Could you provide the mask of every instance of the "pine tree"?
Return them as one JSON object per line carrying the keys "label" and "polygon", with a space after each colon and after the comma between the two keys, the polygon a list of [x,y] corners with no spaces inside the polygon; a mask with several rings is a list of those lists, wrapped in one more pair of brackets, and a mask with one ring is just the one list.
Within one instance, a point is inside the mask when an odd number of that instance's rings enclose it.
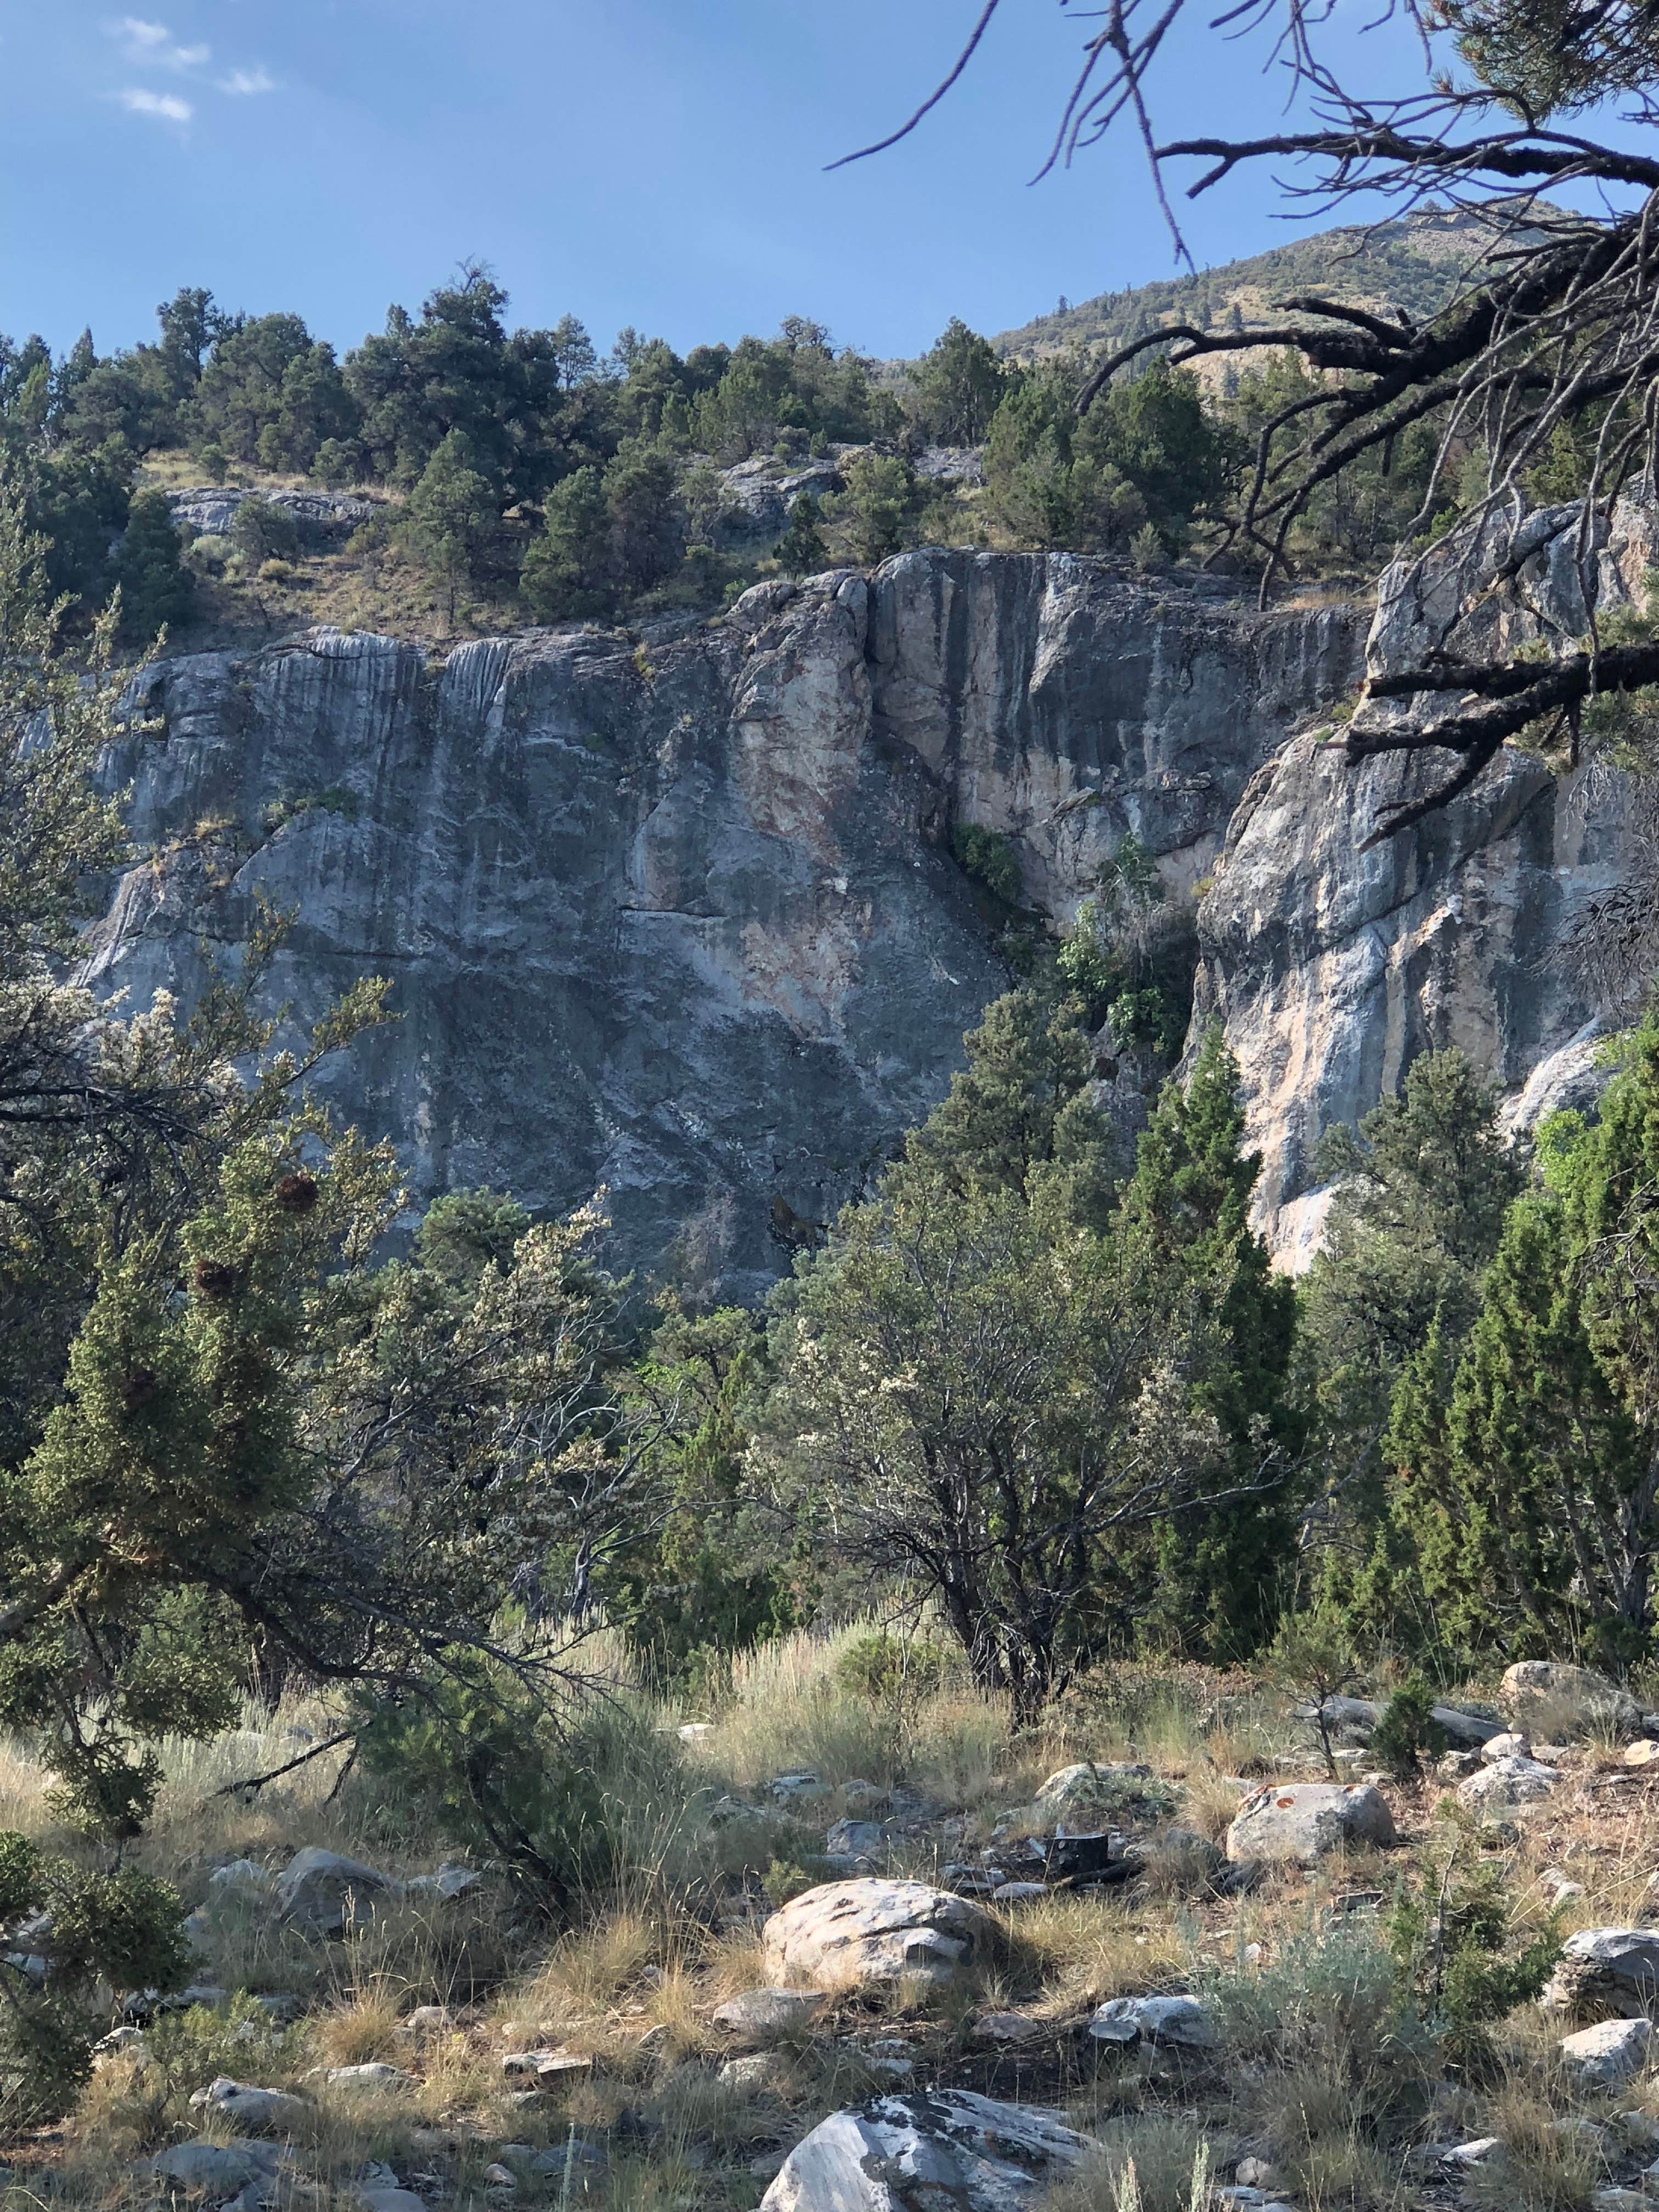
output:
{"label": "pine tree", "polygon": [[548,493],[543,528],[527,548],[521,569],[520,590],[537,619],[550,622],[609,614],[615,604],[609,568],[610,515],[602,475],[597,467],[586,466],[575,471]]}
{"label": "pine tree", "polygon": [[195,580],[182,564],[180,543],[166,495],[157,489],[141,493],[132,500],[119,560],[123,632],[130,637],[146,643],[188,613]]}
{"label": "pine tree", "polygon": [[1269,1253],[1248,1218],[1261,1159],[1246,1150],[1237,1069],[1216,1027],[1206,1035],[1187,1084],[1171,1079],[1139,1146],[1135,1171],[1124,1193],[1122,1212],[1138,1263],[1170,1313],[1182,1313],[1196,1341],[1208,1340],[1209,1357],[1196,1364],[1192,1402],[1217,1422],[1227,1447],[1226,1470],[1218,1489],[1237,1494],[1198,1500],[1161,1533],[1159,1598],[1152,1618],[1166,1641],[1208,1656],[1232,1657],[1249,1653],[1273,1630],[1279,1595],[1275,1579],[1291,1554],[1294,1481],[1305,1426],[1288,1388],[1297,1319],[1294,1285],[1273,1270]]}
{"label": "pine tree", "polygon": [[790,508],[786,530],[775,548],[775,556],[785,574],[799,575],[818,573],[831,566],[828,548],[819,527],[821,514],[817,501],[809,492],[799,492]]}
{"label": "pine tree", "polygon": [[471,575],[476,558],[499,518],[486,478],[473,465],[471,447],[462,432],[451,430],[438,445],[408,501],[404,527],[407,541],[444,584],[447,597],[447,618],[453,624],[459,586]]}

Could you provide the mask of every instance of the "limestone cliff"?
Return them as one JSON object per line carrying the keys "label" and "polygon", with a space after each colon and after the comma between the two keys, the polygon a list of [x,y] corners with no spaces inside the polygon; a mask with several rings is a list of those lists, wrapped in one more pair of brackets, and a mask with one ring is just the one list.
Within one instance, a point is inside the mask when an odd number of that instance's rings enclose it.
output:
{"label": "limestone cliff", "polygon": [[[163,985],[189,998],[210,951],[235,945],[259,896],[297,916],[273,988],[302,1021],[358,973],[388,975],[398,1023],[366,1041],[327,1079],[339,1113],[397,1139],[414,1193],[486,1182],[550,1210],[608,1188],[620,1261],[718,1280],[727,1294],[754,1296],[872,1171],[945,1087],[965,1028],[1007,980],[995,949],[1003,916],[950,857],[952,825],[972,822],[1012,835],[1032,903],[1063,919],[1132,826],[1180,887],[1208,873],[1246,787],[1303,719],[1353,684],[1363,625],[1340,608],[1258,617],[1218,592],[1153,587],[1079,557],[920,552],[860,574],[758,586],[720,621],[668,623],[636,638],[578,628],[466,645],[438,662],[414,644],[321,630],[249,655],[173,659],[149,672],[146,702],[160,729],[112,763],[144,860],[112,888],[86,969],[96,986],[141,1004]],[[1289,880],[1306,846],[1285,847],[1285,899],[1317,887]]]}

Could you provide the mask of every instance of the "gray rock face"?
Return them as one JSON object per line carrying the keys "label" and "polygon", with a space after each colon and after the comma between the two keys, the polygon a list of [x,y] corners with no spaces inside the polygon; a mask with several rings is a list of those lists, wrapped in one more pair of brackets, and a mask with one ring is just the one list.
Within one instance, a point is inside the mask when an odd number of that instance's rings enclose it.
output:
{"label": "gray rock face", "polygon": [[395,1138],[416,1194],[486,1182],[553,1212],[607,1188],[620,1265],[671,1263],[680,1279],[754,1297],[869,1180],[960,1065],[962,1032],[1010,979],[994,948],[1002,916],[950,855],[952,826],[969,822],[1009,835],[1032,904],[1064,919],[1132,827],[1177,885],[1208,872],[1246,782],[1301,714],[1343,693],[1358,666],[1356,619],[1340,609],[1261,618],[1218,596],[1156,591],[1079,557],[915,552],[875,571],[758,586],[719,623],[678,620],[635,640],[580,629],[465,645],[433,665],[418,646],[321,631],[247,657],[201,654],[155,668],[144,696],[164,734],[119,748],[109,765],[147,859],[113,886],[85,969],[93,987],[143,1005],[163,986],[188,1003],[202,980],[201,947],[239,943],[258,896],[298,915],[269,990],[303,1024],[355,976],[386,974],[398,1019],[331,1066],[320,1086],[342,1116]]}
{"label": "gray rock face", "polygon": [[[1394,755],[1350,769],[1335,729],[1298,735],[1259,772],[1238,809],[1199,918],[1201,957],[1192,1036],[1218,1018],[1242,1067],[1251,1138],[1265,1156],[1255,1211],[1283,1261],[1304,1266],[1317,1246],[1330,1194],[1315,1187],[1314,1152],[1324,1128],[1355,1121],[1396,1085],[1422,1051],[1458,1045],[1506,1097],[1507,1126],[1527,1131],[1549,1110],[1593,1100],[1603,1079],[1595,1049],[1607,1010],[1561,950],[1591,906],[1624,876],[1643,830],[1624,777],[1594,763],[1559,781],[1537,758],[1507,749],[1451,806],[1370,850],[1362,849],[1387,809],[1431,792],[1449,774],[1449,755]],[[1397,669],[1443,646],[1467,658],[1583,633],[1589,623],[1570,551],[1574,509],[1557,507],[1528,517],[1510,556],[1517,570],[1504,592],[1484,597],[1471,584],[1491,575],[1493,546],[1385,574],[1365,655],[1370,672]],[[1655,510],[1624,505],[1598,562],[1597,596],[1603,611],[1632,599],[1652,557]]]}
{"label": "gray rock face", "polygon": [[[305,534],[316,538],[345,535],[380,511],[385,501],[374,498],[323,491],[278,490],[260,495],[269,504],[292,515]],[[187,538],[228,536],[241,505],[251,495],[243,489],[205,485],[170,494],[168,502],[174,526]]]}
{"label": "gray rock face", "polygon": [[946,2203],[963,2212],[1015,2212],[1035,2201],[1042,2189],[1081,2164],[1091,2146],[1051,2112],[1004,2104],[967,2091],[944,2091],[879,2098],[855,2111],[838,2112],[813,2130],[793,2151],[762,2198],[762,2212],[924,2212]]}

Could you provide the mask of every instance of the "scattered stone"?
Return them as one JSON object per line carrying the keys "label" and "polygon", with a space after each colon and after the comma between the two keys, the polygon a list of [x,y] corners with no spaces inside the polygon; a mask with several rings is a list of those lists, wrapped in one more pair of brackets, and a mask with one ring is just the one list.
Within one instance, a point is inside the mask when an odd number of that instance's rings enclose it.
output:
{"label": "scattered stone", "polygon": [[452,1901],[482,1884],[487,1879],[480,1871],[457,1863],[444,1863],[433,1873],[416,1876],[405,1886],[410,1894],[434,1896],[444,1901]]}
{"label": "scattered stone", "polygon": [[539,2049],[504,2054],[501,2062],[502,2073],[509,2077],[532,2075],[543,2083],[572,2073],[592,2071],[592,2057],[561,2050]]}
{"label": "scattered stone", "polygon": [[1645,2063],[1652,2024],[1645,2019],[1607,2020],[1562,2038],[1558,2048],[1586,2087],[1614,2087],[1639,2071]]}
{"label": "scattered stone", "polygon": [[[609,2155],[604,2145],[577,2136],[535,2154],[530,2160],[531,2170],[538,2176],[562,2176],[568,2166],[603,2169],[609,2164]],[[619,2134],[627,2134],[623,2122],[632,2120],[637,2128],[637,2117],[625,2111],[617,2124]]]}
{"label": "scattered stone", "polygon": [[314,1845],[300,1850],[289,1863],[277,1881],[275,1897],[280,1918],[319,1935],[335,1935],[343,1930],[349,1917],[356,1919],[372,1915],[379,1903],[402,1897],[404,1886],[391,1875]]}
{"label": "scattered stone", "polygon": [[1482,1762],[1480,1752],[1474,1750],[1451,1750],[1445,1753],[1436,1763],[1434,1771],[1438,1778],[1448,1783],[1457,1783],[1480,1771]]}
{"label": "scattered stone", "polygon": [[769,2044],[806,2031],[829,2001],[827,1992],[802,1988],[770,1988],[748,1990],[718,2007],[712,2014],[713,2024],[726,2033],[752,2044]]}
{"label": "scattered stone", "polygon": [[1585,1893],[1583,1887],[1562,1869],[1553,1866],[1543,1870],[1538,1878],[1540,1885],[1553,1904],[1559,1905],[1583,1897]]}
{"label": "scattered stone", "polygon": [[283,2092],[238,2082],[222,2075],[190,2096],[191,2108],[216,2112],[252,2134],[287,2134],[311,2117],[313,2107],[303,2100]]}
{"label": "scattered stone", "polygon": [[841,1793],[843,1807],[848,1814],[870,1814],[881,1808],[886,1802],[886,1794],[877,1785],[865,1778],[855,1778],[842,1785]]}
{"label": "scattered stone", "polygon": [[868,2057],[866,2062],[872,2072],[898,2081],[907,2081],[914,2077],[915,2065],[910,2059],[890,2054],[875,2054]]}
{"label": "scattered stone", "polygon": [[337,2066],[324,2069],[324,2078],[330,2087],[340,2089],[382,2092],[415,2087],[415,2078],[404,2069],[381,2061]]}
{"label": "scattered stone", "polygon": [[1533,1758],[1533,1747],[1529,1738],[1522,1734],[1511,1731],[1494,1735],[1481,1747],[1480,1757],[1484,1763],[1491,1765],[1501,1759],[1515,1759],[1530,1762]]}
{"label": "scattered stone", "polygon": [[1216,2030],[1199,1998],[1188,1994],[1159,1996],[1121,1997],[1104,2002],[1089,2020],[1088,2034],[1097,2041],[1127,2045],[1143,2041],[1156,2046],[1202,2051],[1216,2046]]}
{"label": "scattered stone", "polygon": [[781,1774],[771,1778],[765,1786],[767,1795],[777,1804],[798,1805],[817,1802],[831,1795],[830,1789],[814,1771],[800,1770]]}
{"label": "scattered stone", "polygon": [[870,1985],[914,1975],[943,1982],[996,1942],[995,1923],[969,1900],[921,1882],[864,1879],[818,1887],[792,1900],[768,1920],[762,1933],[766,1966],[781,1985],[850,1983]]}
{"label": "scattered stone", "polygon": [[1575,1739],[1598,1729],[1609,1728],[1627,1739],[1639,1734],[1643,1717],[1640,1705],[1608,1678],[1595,1671],[1564,1662],[1532,1660],[1514,1664],[1504,1673],[1500,1688],[1500,1704],[1513,1729],[1537,1737]]}
{"label": "scattered stone", "polygon": [[1659,2151],[1659,2119],[1640,2109],[1632,2108],[1621,2112],[1614,2116],[1611,2124],[1612,2130],[1628,2149],[1639,2152]]}
{"label": "scattered stone", "polygon": [[270,1887],[274,1878],[268,1869],[244,1856],[216,1868],[209,1875],[209,1887],[216,1889],[228,1888],[263,1891]]}
{"label": "scattered stone", "polygon": [[1239,2184],[1270,2192],[1282,2191],[1288,2185],[1286,2178],[1281,2170],[1267,2160],[1258,2157],[1245,2157],[1236,2167],[1235,2179]]}
{"label": "scattered stone", "polygon": [[1551,1796],[1559,1779],[1554,1770],[1534,1760],[1507,1757],[1486,1765],[1458,1786],[1455,1795],[1461,1804],[1486,1816],[1502,1816]]}
{"label": "scattered stone", "polygon": [[967,1896],[989,1896],[1000,1886],[1002,1878],[1000,1870],[962,1864],[948,1864],[942,1870],[941,1880],[946,1887]]}
{"label": "scattered stone", "polygon": [[518,2179],[508,2168],[498,2162],[493,2162],[484,2169],[483,2179],[486,2186],[515,2190],[519,2187]]}
{"label": "scattered stone", "polygon": [[1471,2140],[1446,2150],[1442,2154],[1441,2162],[1445,2165],[1465,2169],[1490,2166],[1502,2162],[1505,2154],[1504,2145],[1496,2136]]}
{"label": "scattered stone", "polygon": [[1005,1905],[1019,1905],[1037,1901],[1048,1894],[1047,1887],[1042,1881],[1011,1881],[999,1884],[992,1892],[992,1901]]}
{"label": "scattered stone", "polygon": [[885,1850],[887,1839],[885,1832],[879,1823],[842,1817],[833,1824],[825,1838],[826,1854],[871,1857],[880,1856]]}
{"label": "scattered stone", "polygon": [[1010,2047],[1046,2040],[1054,2033],[1054,2022],[1018,2013],[1004,2011],[981,2015],[974,2024],[970,2034],[974,2041],[998,2047]]}
{"label": "scattered stone", "polygon": [[1398,1839],[1388,1803],[1376,1789],[1364,1784],[1275,1784],[1259,1790],[1245,1800],[1226,1834],[1226,1856],[1231,1862],[1288,1858],[1309,1866],[1339,1847],[1355,1844],[1393,1845]]}
{"label": "scattered stone", "polygon": [[1652,2212],[1650,2200],[1638,2191],[1618,2186],[1611,2186],[1592,2191],[1589,2200],[1591,2212]]}
{"label": "scattered stone", "polygon": [[1659,1763],[1659,1738],[1644,1736],[1628,1745],[1622,1754],[1625,1765],[1638,1768],[1646,1767]]}
{"label": "scattered stone", "polygon": [[1659,1929],[1601,1928],[1577,1931],[1563,1942],[1559,1961],[1540,2000],[1545,2008],[1561,2011],[1576,2019],[1651,2017],[1659,2013]]}
{"label": "scattered stone", "polygon": [[771,2086],[780,2076],[784,2068],[778,2054],[772,2051],[757,2051],[736,2057],[726,2061],[719,2069],[718,2078],[721,2084],[733,2089],[747,2092],[763,2090]]}
{"label": "scattered stone", "polygon": [[399,2034],[420,2039],[453,2032],[456,2023],[450,2008],[441,2004],[428,2004],[416,2008],[402,2024],[398,2031]]}
{"label": "scattered stone", "polygon": [[816,2128],[788,2154],[762,2201],[762,2212],[903,2212],[914,2203],[947,2203],[957,2212],[1009,2212],[1034,2201],[1048,2184],[1081,2165],[1091,2146],[1048,2111],[1005,2104],[963,2090],[940,2090],[921,2095],[878,2097],[857,2111],[838,2112]]}

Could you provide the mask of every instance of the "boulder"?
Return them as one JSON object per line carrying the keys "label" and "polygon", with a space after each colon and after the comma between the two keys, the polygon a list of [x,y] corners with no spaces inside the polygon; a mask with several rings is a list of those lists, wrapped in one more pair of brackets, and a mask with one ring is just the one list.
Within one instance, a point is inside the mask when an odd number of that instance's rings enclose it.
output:
{"label": "boulder", "polygon": [[1544,2006],[1581,2020],[1659,2018],[1659,1928],[1600,1928],[1579,1930],[1565,1940],[1558,1966],[1540,2001]]}
{"label": "boulder", "polygon": [[1577,2075],[1583,2087],[1616,2087],[1639,2071],[1645,2063],[1653,2027],[1646,2019],[1607,2020],[1562,2038],[1559,2048],[1564,2060]]}
{"label": "boulder", "polygon": [[1199,1998],[1189,1994],[1117,1998],[1103,2002],[1091,2018],[1087,2032],[1095,2040],[1127,2045],[1142,2041],[1157,2046],[1205,2051],[1214,2048],[1218,2040],[1213,2025]]}
{"label": "boulder", "polygon": [[1125,1797],[1139,1794],[1138,1785],[1152,1778],[1152,1769],[1142,1762],[1076,1762],[1050,1775],[1036,1793],[1033,1806],[1050,1820],[1067,1818],[1074,1814],[1121,1804]]}
{"label": "boulder", "polygon": [[886,1837],[884,1829],[877,1822],[844,1818],[832,1824],[825,1839],[825,1850],[828,1855],[869,1857],[880,1856],[885,1850]]}
{"label": "boulder", "polygon": [[805,2031],[828,2002],[827,1992],[808,1989],[768,1988],[747,1990],[717,2008],[712,2016],[713,2024],[726,2034],[750,2044],[768,2044]]}
{"label": "boulder", "polygon": [[299,1851],[283,1871],[275,1888],[276,1908],[281,1920],[322,1936],[341,1933],[349,1917],[356,1920],[372,1914],[379,1903],[393,1901],[404,1894],[404,1885],[387,1874],[319,1847],[308,1847]]}
{"label": "boulder", "polygon": [[837,2112],[817,2127],[791,2152],[762,2200],[761,2212],[916,2212],[921,2206],[946,2205],[954,2212],[1017,2212],[1035,2202],[1048,2185],[1081,2166],[1091,2145],[1049,2111],[1002,2103],[963,2089],[878,2097],[856,2110]]}
{"label": "boulder", "polygon": [[1512,1728],[1544,1741],[1572,1741],[1595,1730],[1610,1729],[1621,1736],[1632,1737],[1640,1732],[1643,1717],[1641,1705],[1607,1676],[1570,1663],[1528,1660],[1509,1667],[1501,1680],[1500,1702]]}
{"label": "boulder", "polygon": [[1498,1818],[1550,1796],[1560,1779],[1555,1770],[1534,1760],[1507,1756],[1483,1767],[1455,1787],[1457,1801],[1487,1819]]}
{"label": "boulder", "polygon": [[203,2142],[179,2142],[148,2160],[146,2171],[191,2193],[199,2192],[212,2201],[223,2203],[254,2181],[270,2179],[277,2170],[278,2155],[273,2146],[241,2141],[222,2144]]}
{"label": "boulder", "polygon": [[222,2075],[191,2094],[189,2101],[192,2109],[210,2111],[253,2134],[288,2135],[312,2117],[313,2108],[302,2099],[280,2091],[240,2082]]}
{"label": "boulder", "polygon": [[862,1879],[823,1885],[795,1898],[769,1919],[763,1930],[763,1951],[768,1970],[782,1984],[874,1984],[916,1975],[943,1983],[995,1942],[995,1923],[969,1900],[922,1882]]}
{"label": "boulder", "polygon": [[1389,1806],[1380,1792],[1370,1784],[1297,1784],[1268,1785],[1246,1799],[1226,1833],[1226,1856],[1231,1862],[1290,1858],[1308,1866],[1340,1847],[1356,1845],[1392,1846],[1398,1839]]}

